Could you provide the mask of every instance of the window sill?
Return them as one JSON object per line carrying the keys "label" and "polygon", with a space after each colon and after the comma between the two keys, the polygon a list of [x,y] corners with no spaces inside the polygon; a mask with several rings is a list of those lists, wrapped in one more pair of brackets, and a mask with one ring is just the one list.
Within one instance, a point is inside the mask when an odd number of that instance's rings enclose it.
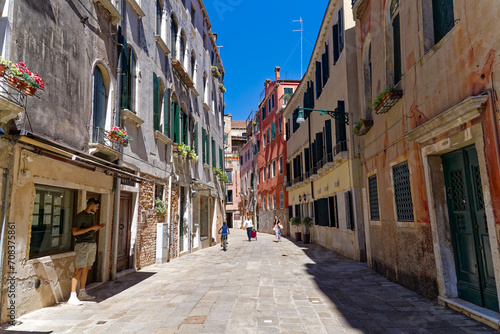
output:
{"label": "window sill", "polygon": [[120,14],[116,8],[111,2],[110,0],[94,0],[94,2],[99,3],[111,14],[111,24],[116,25],[119,21],[123,20],[123,18]]}
{"label": "window sill", "polygon": [[171,51],[170,50],[161,36],[157,35],[155,35],[155,38],[156,42],[158,45],[164,52],[167,56]]}
{"label": "window sill", "polygon": [[159,131],[157,130],[155,130],[154,135],[155,135],[155,139],[160,141],[164,143],[166,145],[171,142],[171,139],[169,138],[165,135]]}
{"label": "window sill", "polygon": [[136,0],[124,0],[127,2],[137,15],[139,19],[140,19],[145,16],[146,16],[145,14]]}
{"label": "window sill", "polygon": [[30,265],[38,263],[50,262],[56,260],[64,259],[76,256],[76,253],[73,251],[69,251],[65,252],[51,255],[47,255],[35,258],[32,258],[28,260],[28,264]]}
{"label": "window sill", "polygon": [[204,102],[203,105],[204,110],[208,112],[210,109],[209,105],[208,104]]}
{"label": "window sill", "polygon": [[122,118],[124,121],[128,121],[131,123],[135,124],[136,128],[139,128],[144,122],[145,121],[131,111],[127,109],[121,109],[121,112]]}

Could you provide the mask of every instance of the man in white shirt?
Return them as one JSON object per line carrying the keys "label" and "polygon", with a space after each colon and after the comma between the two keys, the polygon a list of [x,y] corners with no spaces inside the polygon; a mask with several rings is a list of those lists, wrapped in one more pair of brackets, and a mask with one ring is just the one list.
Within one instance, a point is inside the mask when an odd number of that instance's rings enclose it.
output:
{"label": "man in white shirt", "polygon": [[253,223],[251,219],[251,215],[248,215],[246,220],[244,222],[244,227],[246,228],[248,237],[248,240],[250,243],[251,239],[251,234],[253,226]]}

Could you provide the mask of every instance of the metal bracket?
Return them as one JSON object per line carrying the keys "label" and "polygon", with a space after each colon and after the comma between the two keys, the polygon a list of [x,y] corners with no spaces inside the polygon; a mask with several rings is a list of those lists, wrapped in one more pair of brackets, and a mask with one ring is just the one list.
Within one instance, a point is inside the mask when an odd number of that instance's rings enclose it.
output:
{"label": "metal bracket", "polygon": [[339,122],[345,124],[349,125],[349,118],[348,113],[342,110],[344,108],[336,108],[334,111],[317,109],[311,108],[298,107],[298,110],[319,111],[321,115],[323,115],[327,114]]}

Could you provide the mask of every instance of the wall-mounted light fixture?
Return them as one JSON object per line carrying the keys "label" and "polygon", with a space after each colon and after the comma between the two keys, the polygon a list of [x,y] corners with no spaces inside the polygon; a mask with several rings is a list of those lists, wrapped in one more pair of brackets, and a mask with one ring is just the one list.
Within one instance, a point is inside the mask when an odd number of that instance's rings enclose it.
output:
{"label": "wall-mounted light fixture", "polygon": [[338,101],[338,105],[336,109],[332,111],[328,110],[317,109],[311,108],[298,107],[298,112],[297,123],[304,123],[305,121],[303,114],[303,110],[310,111],[319,111],[321,115],[323,115],[327,114],[341,123],[348,124],[349,124],[349,118],[348,113],[345,112],[345,106],[344,101]]}

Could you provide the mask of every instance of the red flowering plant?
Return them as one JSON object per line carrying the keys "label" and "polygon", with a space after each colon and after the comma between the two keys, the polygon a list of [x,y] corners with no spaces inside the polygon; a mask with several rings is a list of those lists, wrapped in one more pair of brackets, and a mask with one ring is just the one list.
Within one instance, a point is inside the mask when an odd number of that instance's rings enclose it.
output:
{"label": "red flowering plant", "polygon": [[110,131],[108,132],[108,136],[109,138],[122,144],[129,144],[127,143],[133,139],[128,135],[127,131],[121,128],[114,126],[115,127],[111,127]]}
{"label": "red flowering plant", "polygon": [[29,70],[23,62],[15,63],[9,68],[10,73],[28,84],[29,87],[37,89],[44,89],[44,79],[39,76],[39,75],[34,73]]}

